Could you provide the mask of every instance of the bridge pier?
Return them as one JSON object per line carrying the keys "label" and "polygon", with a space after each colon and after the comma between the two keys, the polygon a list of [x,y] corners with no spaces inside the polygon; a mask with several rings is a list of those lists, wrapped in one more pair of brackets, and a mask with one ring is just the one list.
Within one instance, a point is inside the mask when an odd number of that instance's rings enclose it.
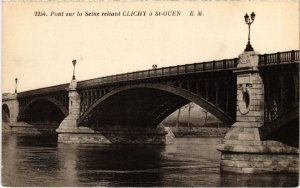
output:
{"label": "bridge pier", "polygon": [[[19,103],[17,97],[17,93],[11,94],[10,92],[9,94],[3,95],[3,99],[2,108],[2,113],[4,109],[3,108],[4,108],[8,111],[4,112],[7,114],[2,114],[2,116],[8,116],[6,117],[8,121],[3,123],[2,131],[10,131],[11,127],[17,124],[17,120],[19,113]],[[7,107],[4,107],[5,106]]]}
{"label": "bridge pier", "polygon": [[291,173],[298,173],[298,149],[284,144],[277,141],[263,140],[258,129],[264,125],[264,108],[265,103],[264,98],[264,83],[257,69],[258,61],[258,56],[257,52],[245,52],[239,56],[239,60],[238,69],[236,70],[237,78],[237,101],[236,122],[228,132],[217,149],[222,152],[221,161],[221,170],[239,173]]}
{"label": "bridge pier", "polygon": [[[58,134],[58,142],[65,142],[65,137],[68,135],[74,135],[74,133],[77,133],[81,131],[78,129],[78,125],[77,120],[79,119],[80,113],[80,97],[76,89],[77,87],[77,81],[76,79],[72,79],[68,89],[69,95],[68,93],[69,99],[69,113],[67,117],[61,122],[57,130],[56,131]],[[86,130],[83,130],[83,132],[86,132]]]}

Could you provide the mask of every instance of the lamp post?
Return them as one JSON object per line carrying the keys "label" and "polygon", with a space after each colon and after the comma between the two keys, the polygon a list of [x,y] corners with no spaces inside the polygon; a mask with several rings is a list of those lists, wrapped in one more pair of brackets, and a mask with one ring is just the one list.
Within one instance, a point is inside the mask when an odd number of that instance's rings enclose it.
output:
{"label": "lamp post", "polygon": [[72,79],[75,80],[75,68],[77,60],[75,58],[72,62],[73,66],[73,75]]}
{"label": "lamp post", "polygon": [[250,42],[250,27],[251,25],[254,21],[255,17],[255,13],[253,11],[250,16],[251,17],[247,16],[249,15],[247,14],[244,16],[246,24],[248,25],[248,42],[246,46],[245,52],[254,51],[254,50]]}
{"label": "lamp post", "polygon": [[17,93],[17,86],[18,78],[15,78],[15,93]]}

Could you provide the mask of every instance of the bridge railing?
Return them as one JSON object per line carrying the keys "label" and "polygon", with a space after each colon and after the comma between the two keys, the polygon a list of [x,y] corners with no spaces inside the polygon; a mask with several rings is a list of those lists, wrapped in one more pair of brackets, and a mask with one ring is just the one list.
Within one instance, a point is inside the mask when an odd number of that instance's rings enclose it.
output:
{"label": "bridge railing", "polygon": [[[215,61],[197,63],[182,65],[159,68],[120,74],[87,80],[78,82],[78,88],[83,88],[92,86],[97,85],[127,81],[134,80],[170,76],[203,72],[208,72],[213,71],[233,69],[237,67],[238,61],[238,57],[233,59],[227,59]],[[280,52],[276,53],[259,55],[259,66],[273,65],[277,64],[292,63],[299,63],[299,51],[292,51]],[[62,84],[60,85],[54,86],[27,91],[18,93],[18,97],[24,97],[32,95],[39,95],[45,93],[51,93],[55,92],[64,91],[70,84]]]}
{"label": "bridge railing", "polygon": [[103,84],[117,82],[134,80],[151,78],[158,77],[178,75],[185,74],[203,72],[207,72],[220,70],[224,70],[236,68],[238,62],[238,58],[233,58],[235,59],[227,59],[216,61],[205,62],[199,63],[189,64],[177,66],[173,66],[153,69],[146,70],[127,73],[104,77],[88,80],[79,82],[77,86],[82,87],[90,86],[96,84]]}
{"label": "bridge railing", "polygon": [[299,51],[296,51],[292,50],[294,51],[279,52],[270,54],[267,54],[259,55],[259,65],[262,66],[278,64],[286,63],[290,63],[299,62]]}
{"label": "bridge railing", "polygon": [[18,93],[18,98],[26,97],[34,95],[39,95],[45,93],[52,93],[67,92],[66,89],[67,88],[69,87],[69,84],[63,84],[59,85],[53,86],[42,88],[21,92]]}

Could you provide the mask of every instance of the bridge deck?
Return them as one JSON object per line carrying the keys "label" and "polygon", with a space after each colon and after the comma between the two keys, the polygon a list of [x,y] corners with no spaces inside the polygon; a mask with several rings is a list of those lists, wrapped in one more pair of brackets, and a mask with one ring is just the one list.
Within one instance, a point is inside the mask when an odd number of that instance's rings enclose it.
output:
{"label": "bridge deck", "polygon": [[[152,78],[165,77],[180,75],[192,74],[204,72],[209,72],[231,70],[237,68],[238,58],[234,58],[232,59],[227,59],[215,61],[204,62],[189,64],[174,66],[138,71],[121,74],[91,79],[78,82],[78,89],[88,87],[99,85],[109,84],[128,81],[136,80],[140,80]],[[293,51],[281,52],[269,54],[259,55],[259,66],[265,66],[282,64],[287,63],[299,63],[299,51]],[[20,98],[35,95],[40,95],[46,93],[52,93],[66,91],[69,85],[69,83],[31,90],[18,93],[18,98]]]}

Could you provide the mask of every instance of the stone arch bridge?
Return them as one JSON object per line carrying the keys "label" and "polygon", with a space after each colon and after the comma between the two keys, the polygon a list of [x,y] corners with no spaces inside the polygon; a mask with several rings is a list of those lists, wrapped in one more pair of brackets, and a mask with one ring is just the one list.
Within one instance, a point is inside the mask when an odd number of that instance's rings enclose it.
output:
{"label": "stone arch bridge", "polygon": [[[251,173],[271,171],[286,172],[297,172],[298,144],[294,140],[298,140],[299,120],[298,110],[299,106],[299,71],[299,51],[291,51],[260,55],[256,52],[252,51],[243,53],[237,58],[152,69],[110,76],[77,82],[74,78],[71,83],[11,94],[3,94],[2,105],[3,121],[8,122],[11,128],[22,127],[21,122],[33,125],[43,124],[47,123],[57,127],[58,141],[65,143],[135,143],[164,144],[166,132],[163,127],[158,126],[161,121],[180,107],[190,102],[196,103],[231,127],[218,148],[222,153],[221,170],[243,173]],[[275,162],[282,159],[285,163]]]}

